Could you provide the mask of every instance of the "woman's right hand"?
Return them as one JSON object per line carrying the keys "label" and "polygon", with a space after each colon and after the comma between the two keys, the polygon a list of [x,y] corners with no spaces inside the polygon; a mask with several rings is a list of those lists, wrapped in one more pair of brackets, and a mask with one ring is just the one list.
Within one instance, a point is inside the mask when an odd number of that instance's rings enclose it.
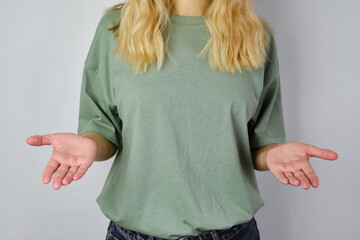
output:
{"label": "woman's right hand", "polygon": [[47,185],[51,180],[53,174],[54,174],[53,181],[53,186],[55,190],[58,190],[61,186],[70,184],[73,180],[75,181],[81,178],[92,164],[96,158],[97,146],[95,141],[77,134],[71,133],[50,133],[52,134],[40,135],[34,135],[27,138],[27,144],[34,146],[38,146],[49,145],[53,146],[53,153],[43,173],[42,182]]}

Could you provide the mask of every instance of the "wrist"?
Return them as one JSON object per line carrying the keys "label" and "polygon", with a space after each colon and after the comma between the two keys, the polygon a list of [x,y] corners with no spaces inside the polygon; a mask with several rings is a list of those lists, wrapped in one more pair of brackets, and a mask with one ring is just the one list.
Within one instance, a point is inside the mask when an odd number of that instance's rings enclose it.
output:
{"label": "wrist", "polygon": [[270,148],[265,152],[264,157],[264,163],[263,161],[264,167],[268,170],[269,170],[268,163],[269,160],[272,159],[278,148],[280,144],[277,144],[277,142],[275,147],[275,145],[271,148]]}
{"label": "wrist", "polygon": [[270,150],[278,146],[274,143],[270,143],[272,144],[268,144],[252,152],[252,157],[255,171],[256,170],[261,171],[266,171],[270,169],[267,166],[267,155]]}
{"label": "wrist", "polygon": [[81,136],[88,138],[92,140],[96,143],[96,160],[94,161],[102,161],[110,159],[117,151],[118,150],[116,146],[100,134],[93,132],[84,132]]}
{"label": "wrist", "polygon": [[90,140],[94,143],[94,147],[96,150],[96,155],[94,161],[99,161],[103,160],[103,153],[101,151],[101,142],[99,142],[99,140],[98,135],[92,132],[85,132],[79,135]]}

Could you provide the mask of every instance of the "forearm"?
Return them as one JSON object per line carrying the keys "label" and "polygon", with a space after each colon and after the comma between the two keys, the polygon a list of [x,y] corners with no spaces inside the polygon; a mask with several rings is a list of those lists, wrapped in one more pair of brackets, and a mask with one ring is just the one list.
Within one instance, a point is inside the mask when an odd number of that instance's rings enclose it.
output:
{"label": "forearm", "polygon": [[265,157],[267,152],[271,149],[278,146],[277,144],[273,143],[271,144],[269,144],[255,150],[251,152],[253,164],[255,169],[259,171],[265,171],[269,170],[265,161]]}
{"label": "forearm", "polygon": [[96,161],[102,161],[107,160],[113,156],[117,152],[118,148],[111,142],[102,136],[94,132],[84,132],[86,133],[82,133],[81,136],[88,138],[96,142],[97,148],[97,154],[95,160]]}

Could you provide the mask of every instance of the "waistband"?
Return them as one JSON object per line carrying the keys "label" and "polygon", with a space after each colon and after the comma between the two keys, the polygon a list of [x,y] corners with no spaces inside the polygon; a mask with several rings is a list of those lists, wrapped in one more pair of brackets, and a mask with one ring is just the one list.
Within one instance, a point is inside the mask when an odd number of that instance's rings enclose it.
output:
{"label": "waistband", "polygon": [[[252,221],[254,221],[254,216],[250,221],[243,223],[235,225],[228,229],[216,230],[211,230],[205,231],[202,233],[196,236],[183,236],[177,239],[178,240],[212,240],[229,239],[234,235],[241,231],[246,225]],[[161,238],[145,234],[128,229],[116,224],[112,221],[111,221],[119,231],[124,233],[129,236],[131,240],[169,240],[167,239]]]}

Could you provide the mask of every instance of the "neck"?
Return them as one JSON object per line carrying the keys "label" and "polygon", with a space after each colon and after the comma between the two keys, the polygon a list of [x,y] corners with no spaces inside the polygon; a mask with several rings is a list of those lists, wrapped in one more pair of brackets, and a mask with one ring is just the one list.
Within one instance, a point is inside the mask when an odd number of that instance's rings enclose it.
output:
{"label": "neck", "polygon": [[205,11],[211,0],[195,0],[197,1],[191,0],[173,0],[173,7],[171,11],[171,14],[185,16],[203,16]]}

